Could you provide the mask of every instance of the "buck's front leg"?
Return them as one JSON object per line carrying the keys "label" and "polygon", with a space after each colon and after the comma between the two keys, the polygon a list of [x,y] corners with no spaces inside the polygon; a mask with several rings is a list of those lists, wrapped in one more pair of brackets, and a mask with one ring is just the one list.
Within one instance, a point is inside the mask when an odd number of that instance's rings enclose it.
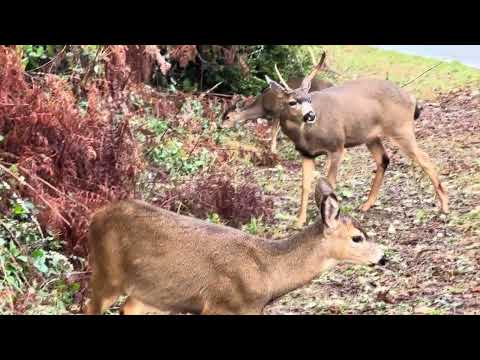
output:
{"label": "buck's front leg", "polygon": [[311,191],[311,185],[313,178],[313,174],[315,166],[314,158],[308,158],[304,157],[302,167],[302,179],[301,200],[301,204],[300,211],[298,219],[297,224],[300,227],[304,225],[306,221],[307,215],[308,198]]}
{"label": "buck's front leg", "polygon": [[343,160],[345,153],[345,149],[343,148],[341,149],[329,154],[329,163],[328,170],[327,179],[332,187],[334,190],[336,186],[336,179],[338,171],[340,165]]}
{"label": "buck's front leg", "polygon": [[[333,154],[334,153],[329,153],[328,152],[327,157],[325,164],[325,169],[326,175],[327,177],[330,171],[331,162],[331,158]],[[346,149],[344,148],[342,152],[341,158],[343,159],[344,158],[346,153]]]}
{"label": "buck's front leg", "polygon": [[280,120],[278,119],[273,119],[272,122],[272,128],[271,132],[272,136],[271,143],[271,152],[274,154],[278,153],[277,152],[277,141],[278,135],[280,128]]}

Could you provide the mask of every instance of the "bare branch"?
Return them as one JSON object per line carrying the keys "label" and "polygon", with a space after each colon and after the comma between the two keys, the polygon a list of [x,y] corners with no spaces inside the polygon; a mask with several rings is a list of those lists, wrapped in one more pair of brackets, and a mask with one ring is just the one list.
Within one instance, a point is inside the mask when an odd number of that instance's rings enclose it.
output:
{"label": "bare branch", "polygon": [[431,67],[412,80],[406,83],[401,86],[402,88],[410,84],[428,72],[433,69],[437,67],[443,63],[444,62],[440,62],[435,65]]}

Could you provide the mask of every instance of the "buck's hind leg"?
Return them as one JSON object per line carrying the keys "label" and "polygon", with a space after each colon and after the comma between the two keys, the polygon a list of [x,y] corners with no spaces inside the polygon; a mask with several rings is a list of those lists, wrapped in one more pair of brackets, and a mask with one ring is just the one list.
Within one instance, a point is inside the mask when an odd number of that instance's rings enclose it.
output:
{"label": "buck's hind leg", "polygon": [[382,143],[380,139],[377,139],[367,144],[366,145],[373,157],[377,167],[370,192],[367,200],[361,207],[361,211],[366,211],[370,209],[373,205],[378,197],[379,191],[384,178],[384,175],[389,163],[389,158]]}
{"label": "buck's hind leg", "polygon": [[443,185],[440,181],[434,166],[429,156],[419,148],[412,130],[409,130],[408,133],[401,136],[392,137],[392,139],[406,155],[419,164],[425,172],[430,178],[436,192],[438,199],[439,199],[442,212],[447,213],[449,209],[448,204],[448,195]]}

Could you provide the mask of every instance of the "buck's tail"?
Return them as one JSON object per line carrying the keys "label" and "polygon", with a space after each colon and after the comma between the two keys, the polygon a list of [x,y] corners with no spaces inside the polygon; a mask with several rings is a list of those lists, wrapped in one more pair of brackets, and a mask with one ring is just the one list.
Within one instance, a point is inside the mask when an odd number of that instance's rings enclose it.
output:
{"label": "buck's tail", "polygon": [[419,117],[423,109],[423,107],[417,100],[415,103],[414,120],[417,120]]}

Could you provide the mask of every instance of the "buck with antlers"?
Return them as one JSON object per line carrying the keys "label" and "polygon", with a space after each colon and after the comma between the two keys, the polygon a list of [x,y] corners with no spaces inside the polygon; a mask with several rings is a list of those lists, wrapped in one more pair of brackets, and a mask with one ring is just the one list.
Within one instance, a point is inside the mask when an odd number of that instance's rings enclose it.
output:
{"label": "buck with antlers", "polygon": [[[276,96],[268,86],[262,92],[250,105],[240,110],[236,110],[228,109],[223,116],[223,120],[222,127],[226,128],[230,128],[236,124],[263,118],[268,119],[272,127],[271,134],[271,153],[277,153],[277,140],[280,129],[280,119],[275,115],[276,105]],[[327,81],[315,78],[312,78],[311,85],[309,90],[310,92],[319,91],[333,86],[333,84]],[[288,86],[291,88],[298,88],[302,85],[303,78],[292,78],[287,81]],[[316,64],[315,58],[312,52],[310,53],[314,67]],[[279,74],[277,66],[275,64],[275,71]],[[332,70],[328,69],[329,71],[333,72]]]}
{"label": "buck with antlers", "polygon": [[382,144],[381,137],[388,137],[409,157],[419,164],[431,179],[443,212],[448,213],[448,196],[428,155],[418,147],[414,133],[413,121],[419,117],[420,111],[415,98],[388,80],[372,79],[365,79],[349,81],[337,86],[314,92],[309,92],[312,80],[322,67],[326,54],[323,53],[320,61],[310,74],[304,78],[300,87],[293,89],[286,83],[278,72],[282,85],[267,77],[272,99],[271,112],[279,117],[282,130],[294,143],[296,150],[303,154],[303,165],[301,205],[298,221],[298,225],[304,224],[306,220],[308,199],[310,191],[314,167],[314,159],[324,153],[330,158],[326,177],[335,188],[337,171],[341,163],[346,148],[365,144],[371,153],[377,166],[376,172],[367,201],[361,207],[361,211],[367,211],[376,202],[385,171],[389,163],[389,158]]}
{"label": "buck with antlers", "polygon": [[91,298],[86,307],[86,314],[102,314],[122,293],[128,297],[120,313],[133,314],[167,312],[184,312],[206,314],[260,314],[267,302],[307,283],[323,271],[340,262],[368,265],[385,264],[386,260],[380,247],[369,239],[365,233],[353,219],[340,215],[339,204],[332,187],[323,178],[317,184],[315,195],[320,215],[316,222],[298,233],[284,239],[272,240],[255,237],[233,228],[210,223],[164,210],[139,201],[120,201],[95,212],[89,230],[90,263],[92,267],[91,288]]}

